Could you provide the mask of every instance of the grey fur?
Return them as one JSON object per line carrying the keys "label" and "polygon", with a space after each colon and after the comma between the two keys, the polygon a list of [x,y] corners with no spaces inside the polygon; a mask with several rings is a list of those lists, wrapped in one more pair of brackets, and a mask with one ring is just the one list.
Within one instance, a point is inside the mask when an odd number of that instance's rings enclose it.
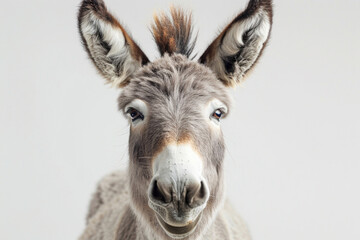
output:
{"label": "grey fur", "polygon": [[[227,36],[226,32],[231,32],[232,26],[245,21],[249,27],[261,20],[262,14],[270,18],[271,8],[271,0],[251,0],[247,10],[236,18],[202,56],[201,61],[197,62],[191,60],[185,56],[174,52],[167,54],[153,62],[147,63],[147,59],[127,35],[125,40],[132,44],[133,54],[127,52],[126,57],[134,60],[134,66],[127,66],[132,69],[130,76],[125,72],[126,78],[121,78],[117,84],[123,88],[118,100],[119,110],[125,114],[125,106],[136,99],[142,100],[149,109],[140,130],[130,127],[129,146],[129,167],[127,172],[117,172],[104,178],[100,183],[92,199],[87,217],[87,226],[80,240],[151,240],[155,239],[164,240],[172,240],[161,227],[154,211],[148,205],[149,198],[148,193],[153,176],[152,162],[158,153],[169,143],[190,143],[203,160],[203,171],[202,176],[205,180],[209,189],[210,196],[193,233],[181,239],[188,240],[202,240],[227,239],[250,240],[247,228],[225,200],[223,163],[225,149],[223,135],[219,129],[214,130],[209,123],[209,118],[203,116],[204,110],[212,99],[218,99],[230,109],[230,98],[227,87],[238,81],[236,75],[243,75],[240,65],[231,74],[227,72],[219,73],[218,69],[224,70],[224,67],[213,67],[224,59],[221,54],[233,51],[237,43],[230,43],[234,32]],[[246,64],[246,72],[252,66],[259,56],[267,40],[264,31],[258,33],[264,35],[260,44],[253,35],[247,38],[245,52],[236,53],[235,64]],[[79,27],[82,21],[86,21],[90,10],[104,21],[110,19],[110,23],[122,31],[122,28],[106,10],[102,1],[84,0],[79,16]],[[85,47],[95,64],[103,74],[107,74],[107,66],[100,65],[94,56],[101,52],[101,57],[106,57],[105,62],[109,60],[107,47],[101,46],[98,38],[90,34],[85,40],[93,39],[92,43],[87,41]],[[117,67],[116,77],[124,74],[121,69]],[[224,46],[218,44],[223,40],[230,45]],[[230,79],[222,79],[220,74],[226,74]],[[255,20],[247,21],[252,16]],[[242,60],[241,56],[249,56]],[[81,28],[79,33],[84,34]],[[264,13],[270,8],[269,12]]]}
{"label": "grey fur", "polygon": [[[146,227],[142,227],[141,217],[135,215],[131,205],[131,201],[129,197],[128,182],[128,172],[118,171],[103,178],[100,182],[92,200],[96,202],[99,207],[95,209],[89,206],[89,212],[95,212],[95,214],[87,219],[88,224],[85,230],[79,240],[157,240],[170,239],[160,237],[153,232],[150,232]],[[250,236],[247,227],[228,202],[225,202],[221,209],[215,213],[216,215],[211,223],[207,228],[201,239],[206,240],[249,240]]]}
{"label": "grey fur", "polygon": [[233,86],[242,82],[247,73],[251,70],[260,57],[265,48],[271,33],[272,21],[272,0],[250,0],[245,10],[238,15],[219,35],[210,45],[208,48],[200,58],[199,61],[206,65],[214,71],[219,79],[227,86]]}
{"label": "grey fur", "polygon": [[[208,68],[196,62],[191,61],[184,56],[177,54],[167,55],[143,67],[123,90],[119,98],[119,108],[122,112],[125,106],[134,99],[141,99],[149,105],[149,113],[146,119],[146,127],[141,132],[135,131],[130,131],[129,148],[129,155],[130,159],[128,180],[129,188],[123,191],[129,194],[130,200],[125,206],[116,206],[117,209],[108,209],[117,205],[112,201],[123,201],[126,194],[115,194],[117,200],[111,200],[111,197],[101,198],[99,192],[103,194],[115,192],[112,188],[102,182],[92,202],[89,212],[89,223],[82,239],[105,239],[105,226],[112,230],[118,223],[120,227],[113,230],[118,232],[117,239],[125,240],[124,236],[129,233],[122,226],[130,221],[136,223],[136,239],[148,239],[143,234],[153,234],[149,239],[170,239],[162,229],[156,219],[154,211],[147,205],[148,197],[147,192],[152,177],[151,160],[155,153],[160,150],[163,145],[170,141],[181,141],[185,138],[190,138],[195,145],[205,161],[204,177],[208,184],[211,196],[194,233],[185,239],[219,239],[221,238],[206,237],[216,235],[224,239],[249,239],[247,238],[233,238],[234,233],[248,236],[247,231],[243,224],[233,228],[239,228],[233,233],[227,228],[233,226],[228,222],[239,221],[235,213],[230,219],[224,219],[223,215],[230,215],[223,208],[224,195],[223,182],[223,161],[225,148],[222,134],[216,134],[211,130],[209,125],[199,112],[213,98],[219,99],[229,107],[230,99],[227,89]],[[105,215],[114,218],[114,212],[128,215],[119,215],[115,222],[110,222],[111,226],[100,222],[106,219]],[[225,229],[216,227],[226,225]],[[94,227],[101,232],[94,231]]]}
{"label": "grey fur", "polygon": [[149,60],[125,30],[123,26],[108,12],[103,0],[84,0],[81,5],[78,16],[78,27],[82,42],[90,58],[101,75],[110,83],[114,86],[120,87],[126,83],[142,64],[146,64]]}
{"label": "grey fur", "polygon": [[201,114],[202,110],[211,99],[216,98],[229,106],[230,102],[227,90],[209,69],[202,65],[191,61],[179,54],[167,55],[144,67],[138,73],[123,90],[119,98],[119,107],[122,111],[126,105],[134,99],[141,99],[149,105],[149,116],[145,119],[147,127],[140,132],[130,131],[129,148],[130,163],[129,167],[130,177],[130,193],[132,197],[132,205],[136,214],[142,215],[143,224],[148,224],[163,239],[168,239],[156,220],[154,212],[147,205],[148,199],[147,192],[152,177],[151,162],[147,157],[153,157],[167,142],[176,141],[181,141],[185,138],[190,138],[195,145],[205,161],[204,177],[207,181],[211,195],[206,207],[203,212],[202,220],[198,223],[197,230],[189,239],[195,239],[203,234],[205,229],[210,225],[216,211],[223,201],[223,172],[224,144],[222,134],[215,134]]}

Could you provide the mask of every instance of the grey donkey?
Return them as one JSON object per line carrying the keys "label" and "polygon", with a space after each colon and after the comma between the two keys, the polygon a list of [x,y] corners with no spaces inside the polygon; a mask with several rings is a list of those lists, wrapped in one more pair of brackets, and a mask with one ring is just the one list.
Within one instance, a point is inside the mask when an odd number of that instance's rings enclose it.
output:
{"label": "grey donkey", "polygon": [[151,62],[122,26],[107,10],[102,0],[84,0],[81,5],[78,17],[78,25],[83,44],[90,58],[102,76],[114,86],[122,89],[118,101],[120,110],[129,120],[130,127],[129,146],[129,166],[126,172],[116,172],[107,176],[101,180],[90,204],[86,227],[80,239],[103,240],[153,240],[184,239],[188,240],[237,239],[241,240],[250,239],[248,231],[240,218],[225,199],[223,162],[225,146],[219,122],[228,115],[230,108],[230,100],[228,88],[240,83],[258,60],[269,38],[272,24],[272,0],[250,0],[246,9],[234,18],[211,44],[198,60],[191,57],[195,42],[192,36],[191,16],[176,8],[172,8],[169,15],[163,14],[155,16],[152,26],[152,33],[161,54],[160,58]]}

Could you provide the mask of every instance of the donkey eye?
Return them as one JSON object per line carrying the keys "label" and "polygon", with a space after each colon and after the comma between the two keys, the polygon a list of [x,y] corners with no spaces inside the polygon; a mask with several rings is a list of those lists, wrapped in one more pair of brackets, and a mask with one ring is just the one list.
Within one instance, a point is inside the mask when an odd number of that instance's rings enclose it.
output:
{"label": "donkey eye", "polygon": [[143,120],[144,118],[143,114],[137,110],[133,108],[129,108],[126,112],[130,117],[132,121],[133,122],[139,119]]}
{"label": "donkey eye", "polygon": [[220,109],[218,109],[214,111],[212,115],[212,117],[218,121],[220,121],[221,117],[223,113]]}

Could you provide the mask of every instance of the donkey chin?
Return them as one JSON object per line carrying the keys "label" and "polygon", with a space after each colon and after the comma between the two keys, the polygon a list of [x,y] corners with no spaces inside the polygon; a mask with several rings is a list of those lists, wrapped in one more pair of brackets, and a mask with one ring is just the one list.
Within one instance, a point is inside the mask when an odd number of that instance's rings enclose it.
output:
{"label": "donkey chin", "polygon": [[203,209],[205,208],[209,197],[209,190],[207,182],[201,175],[202,169],[202,162],[201,158],[193,149],[191,145],[185,144],[179,145],[167,145],[153,161],[153,169],[154,175],[150,184],[148,192],[149,199],[148,203],[150,207],[154,211],[159,224],[162,228],[171,238],[180,239],[187,237],[195,231],[197,224],[201,218]]}

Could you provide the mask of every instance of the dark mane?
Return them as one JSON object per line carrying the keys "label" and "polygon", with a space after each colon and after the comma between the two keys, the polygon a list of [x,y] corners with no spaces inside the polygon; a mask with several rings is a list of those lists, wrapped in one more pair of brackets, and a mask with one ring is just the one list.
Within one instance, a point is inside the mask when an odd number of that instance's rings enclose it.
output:
{"label": "dark mane", "polygon": [[179,53],[184,55],[190,57],[195,45],[196,39],[192,40],[192,33],[193,31],[191,15],[184,12],[181,8],[170,7],[170,16],[164,13],[163,12],[154,16],[154,21],[151,27],[153,37],[162,56],[166,52],[170,54],[175,53]]}

